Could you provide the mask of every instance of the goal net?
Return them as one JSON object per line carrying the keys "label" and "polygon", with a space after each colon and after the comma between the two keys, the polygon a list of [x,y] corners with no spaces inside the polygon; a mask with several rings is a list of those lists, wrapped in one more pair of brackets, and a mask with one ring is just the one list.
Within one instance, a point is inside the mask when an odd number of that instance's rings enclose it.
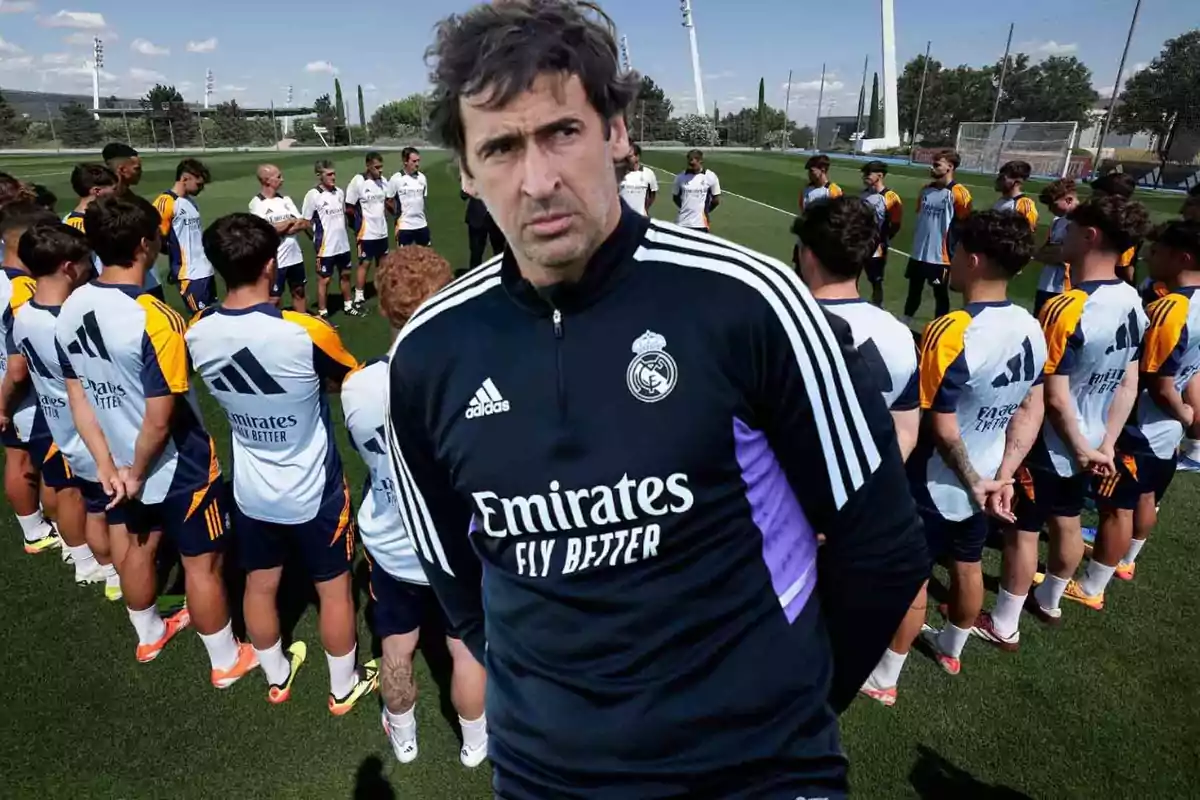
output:
{"label": "goal net", "polygon": [[1077,129],[1076,122],[1036,122],[1011,121],[1007,122],[960,122],[955,148],[962,158],[960,168],[985,172],[996,172],[1006,161],[1019,160],[1029,162],[1034,175],[1061,177],[1067,174]]}

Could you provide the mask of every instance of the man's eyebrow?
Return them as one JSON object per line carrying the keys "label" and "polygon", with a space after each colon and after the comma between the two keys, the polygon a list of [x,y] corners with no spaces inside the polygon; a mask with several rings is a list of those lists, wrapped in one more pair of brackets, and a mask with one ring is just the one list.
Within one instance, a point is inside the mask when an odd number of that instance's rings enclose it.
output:
{"label": "man's eyebrow", "polygon": [[[527,136],[519,131],[511,133],[501,134],[481,142],[476,149],[477,155],[482,155],[489,151],[505,145],[511,146],[517,144]],[[533,131],[533,136],[537,138],[582,124],[581,120],[574,116],[565,116],[540,126]]]}

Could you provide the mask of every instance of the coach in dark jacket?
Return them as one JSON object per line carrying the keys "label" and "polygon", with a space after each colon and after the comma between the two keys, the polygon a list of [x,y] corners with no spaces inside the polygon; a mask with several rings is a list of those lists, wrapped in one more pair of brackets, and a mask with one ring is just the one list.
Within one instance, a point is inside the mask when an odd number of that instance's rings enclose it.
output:
{"label": "coach in dark jacket", "polygon": [[504,251],[505,240],[503,234],[490,215],[483,201],[462,191],[460,196],[467,201],[465,219],[468,229],[470,256],[469,267],[473,268],[481,264],[489,241],[496,256]]}

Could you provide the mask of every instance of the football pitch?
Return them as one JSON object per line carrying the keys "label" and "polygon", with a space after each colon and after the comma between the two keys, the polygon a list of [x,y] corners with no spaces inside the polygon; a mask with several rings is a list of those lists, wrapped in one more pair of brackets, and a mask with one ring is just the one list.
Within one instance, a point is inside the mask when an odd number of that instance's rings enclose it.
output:
{"label": "football pitch", "polygon": [[[258,671],[222,693],[209,686],[205,648],[190,631],[181,636],[151,665],[134,662],[135,639],[122,604],[106,603],[99,587],[77,588],[56,554],[27,557],[18,546],[21,534],[6,501],[0,500],[0,584],[5,592],[0,627],[0,797],[33,798],[279,797],[284,798],[482,798],[490,796],[489,770],[461,768],[446,675],[447,657],[431,635],[417,668],[420,757],[412,765],[398,765],[380,728],[378,705],[372,697],[344,718],[333,718],[326,709],[327,673],[317,634],[315,600],[300,574],[285,598],[284,637],[309,643],[309,660],[299,672],[291,700],[279,707],[266,703],[266,684]],[[1187,597],[1200,582],[1200,545],[1192,527],[1200,516],[1196,477],[1180,474],[1164,501],[1159,526],[1141,557],[1135,583],[1112,582],[1103,613],[1065,603],[1063,628],[1050,632],[1026,615],[1020,654],[1004,654],[972,639],[964,654],[963,674],[951,678],[916,650],[902,675],[898,705],[888,710],[861,698],[842,718],[854,797],[870,798],[1059,798],[1196,796],[1200,687],[1194,672],[1200,656],[1200,614]],[[788,261],[794,239],[788,231],[804,175],[803,158],[765,154],[712,152],[705,165],[719,174],[726,199],[712,216],[714,233]],[[287,177],[284,191],[298,201],[313,182],[312,164],[322,153],[201,154],[214,178],[198,200],[205,221],[245,208],[258,189],[253,170],[265,160],[278,165]],[[457,171],[445,154],[430,150],[422,155],[429,182],[428,212],[435,247],[456,266],[466,266],[467,246]],[[68,172],[79,157],[27,157],[0,159],[0,169],[47,186],[58,195],[60,215],[75,205]],[[389,328],[371,300],[367,318],[333,317],[348,348],[362,361],[380,354],[391,344]],[[928,179],[921,167],[894,167],[888,181],[909,211],[893,247],[907,252],[917,191]],[[652,215],[673,221],[670,175],[683,167],[682,152],[645,152],[644,161],[659,170],[660,194]],[[149,198],[172,185],[177,155],[147,155],[139,193]],[[358,500],[366,471],[347,443],[337,398],[332,411],[348,479]],[[229,431],[224,415],[202,388],[198,388],[206,422],[228,467]],[[905,295],[904,254],[892,252],[886,285],[887,307],[898,314]],[[962,176],[981,209],[996,199],[989,176]],[[848,194],[860,191],[858,164],[842,162],[830,174]],[[339,186],[362,168],[362,153],[336,152]],[[1031,265],[1014,285],[1014,299],[1029,304],[1041,265]],[[989,550],[984,563],[989,608],[997,585],[999,554]],[[1179,197],[1154,197],[1147,201],[1159,221],[1177,213]],[[378,647],[360,614],[360,659]],[[361,609],[366,605],[365,571],[360,559],[355,585]],[[316,303],[311,249],[306,241],[310,304]],[[386,152],[386,175],[400,167],[399,152]],[[934,303],[928,290],[919,317],[928,321]],[[1050,217],[1041,206],[1041,241]],[[173,288],[168,299],[182,309]]]}

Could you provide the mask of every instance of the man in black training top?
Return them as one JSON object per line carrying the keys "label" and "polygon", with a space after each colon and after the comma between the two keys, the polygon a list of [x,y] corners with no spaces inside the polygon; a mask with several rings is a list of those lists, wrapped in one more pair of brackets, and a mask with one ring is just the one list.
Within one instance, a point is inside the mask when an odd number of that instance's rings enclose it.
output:
{"label": "man in black training top", "polygon": [[402,518],[451,627],[488,671],[487,711],[496,796],[504,798],[842,798],[848,785],[836,719],[877,661],[928,571],[923,538],[886,407],[842,320],[828,317],[786,265],[717,238],[648,219],[621,205],[613,168],[631,148],[622,112],[637,92],[638,76],[620,72],[611,22],[587,2],[541,0],[481,5],[441,22],[434,47],[432,127],[461,160],[465,190],[485,201],[509,242],[503,260],[477,268],[430,299],[400,332],[390,360],[388,437]]}

